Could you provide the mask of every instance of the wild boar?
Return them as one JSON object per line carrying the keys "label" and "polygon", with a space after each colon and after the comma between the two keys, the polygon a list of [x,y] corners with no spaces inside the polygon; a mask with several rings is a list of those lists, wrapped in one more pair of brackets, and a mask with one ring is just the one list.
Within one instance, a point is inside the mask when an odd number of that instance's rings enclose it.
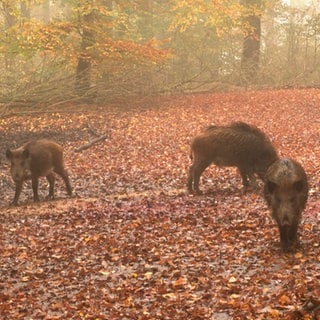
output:
{"label": "wild boar", "polygon": [[280,234],[280,242],[283,252],[293,251],[298,244],[298,236],[297,231],[301,216],[306,204],[308,196],[308,185],[306,173],[301,165],[297,162],[288,158],[284,158],[273,163],[267,171],[266,176],[264,190],[264,197],[278,226]]}
{"label": "wild boar", "polygon": [[12,203],[13,205],[17,205],[24,181],[31,178],[34,200],[35,202],[39,201],[38,190],[38,183],[39,177],[45,176],[49,183],[49,193],[48,197],[53,200],[54,196],[54,187],[55,177],[54,172],[61,176],[65,183],[68,194],[70,197],[72,194],[72,189],[67,172],[64,167],[63,156],[63,148],[58,144],[50,140],[43,139],[39,140],[33,140],[14,150],[7,149],[6,154],[7,159],[11,161],[11,168],[10,170],[12,178],[15,183],[15,194]]}
{"label": "wild boar", "polygon": [[199,186],[200,177],[202,173],[207,167],[213,163],[219,166],[226,166],[237,167],[240,173],[245,191],[249,184],[248,177],[252,185],[257,187],[257,183],[254,175],[257,174],[262,181],[269,166],[278,159],[277,152],[269,139],[261,130],[254,126],[241,122],[236,122],[226,126],[209,126],[199,135],[194,138],[191,143],[191,156],[193,163],[190,167],[189,172],[187,186],[189,192],[201,193]]}

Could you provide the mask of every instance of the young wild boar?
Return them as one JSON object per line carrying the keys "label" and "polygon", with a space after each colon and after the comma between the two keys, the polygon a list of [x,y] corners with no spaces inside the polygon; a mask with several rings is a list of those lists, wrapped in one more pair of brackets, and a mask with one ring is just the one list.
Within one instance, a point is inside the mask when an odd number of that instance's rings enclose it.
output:
{"label": "young wild boar", "polygon": [[41,140],[36,140],[28,142],[19,148],[14,150],[7,149],[6,156],[11,162],[11,175],[15,183],[15,195],[12,204],[17,205],[24,181],[31,178],[34,198],[35,202],[39,201],[38,190],[38,181],[39,177],[45,176],[49,183],[49,198],[54,198],[54,185],[55,179],[54,172],[61,176],[66,185],[67,191],[70,197],[72,194],[72,190],[68,176],[63,164],[63,151],[62,147],[53,141],[43,139]]}
{"label": "young wild boar", "polygon": [[283,251],[286,252],[294,250],[298,243],[297,229],[300,221],[302,212],[305,207],[308,196],[308,187],[307,178],[304,170],[301,165],[292,159],[285,158],[277,161],[271,165],[266,174],[264,192],[264,196],[274,218],[278,225],[280,236],[280,241]]}
{"label": "young wild boar", "polygon": [[213,163],[219,166],[232,166],[237,167],[241,175],[243,184],[245,189],[249,186],[248,177],[252,185],[256,187],[257,183],[254,176],[256,174],[263,180],[265,174],[269,166],[279,158],[271,142],[263,132],[256,127],[247,124],[242,122],[236,122],[226,126],[210,126],[203,132],[194,138],[191,144],[191,156],[193,159],[193,163],[190,168],[187,185],[189,192],[201,193],[199,186],[200,177],[202,173],[209,165]]}

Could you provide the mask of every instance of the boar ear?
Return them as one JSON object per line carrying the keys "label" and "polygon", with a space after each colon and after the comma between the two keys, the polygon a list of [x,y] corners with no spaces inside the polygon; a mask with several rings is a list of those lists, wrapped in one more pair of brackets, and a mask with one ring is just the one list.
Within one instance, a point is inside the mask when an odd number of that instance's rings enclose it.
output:
{"label": "boar ear", "polygon": [[267,191],[272,194],[273,193],[274,193],[278,186],[277,184],[268,180],[266,183]]}
{"label": "boar ear", "polygon": [[22,153],[22,155],[23,159],[27,159],[30,155],[30,153],[28,149],[24,149]]}
{"label": "boar ear", "polygon": [[299,192],[301,192],[303,189],[303,181],[301,180],[297,181],[293,184],[295,190]]}
{"label": "boar ear", "polygon": [[6,158],[10,160],[12,157],[12,151],[9,149],[7,149],[6,152]]}

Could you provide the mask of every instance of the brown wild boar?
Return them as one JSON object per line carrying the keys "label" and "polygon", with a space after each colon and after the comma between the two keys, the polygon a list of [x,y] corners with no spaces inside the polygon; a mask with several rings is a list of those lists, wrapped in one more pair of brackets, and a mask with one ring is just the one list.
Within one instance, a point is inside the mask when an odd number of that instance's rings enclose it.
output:
{"label": "brown wild boar", "polygon": [[212,162],[218,166],[237,167],[242,178],[243,185],[246,189],[249,185],[248,177],[252,185],[257,187],[257,183],[254,175],[257,174],[262,181],[269,166],[279,158],[271,142],[263,132],[256,127],[247,124],[243,122],[236,122],[226,126],[210,126],[203,132],[192,140],[191,145],[191,158],[193,158],[193,163],[189,170],[187,186],[189,192],[201,193],[199,186],[200,177],[202,173]]}
{"label": "brown wild boar", "polygon": [[63,148],[58,144],[52,141],[44,139],[26,142],[28,143],[14,150],[7,149],[6,156],[11,162],[11,175],[15,183],[15,195],[12,204],[17,205],[24,181],[31,178],[34,198],[35,202],[39,201],[38,190],[38,181],[39,177],[45,176],[49,183],[49,193],[48,197],[53,200],[54,196],[54,185],[55,179],[54,172],[61,176],[65,183],[69,197],[72,195],[72,190],[68,176],[68,175],[64,167],[63,158]]}
{"label": "brown wild boar", "polygon": [[292,159],[284,158],[277,161],[271,165],[266,174],[264,192],[264,196],[274,218],[278,226],[280,234],[280,241],[282,249],[285,252],[291,251],[295,249],[298,243],[297,229],[300,221],[302,212],[305,207],[308,196],[308,186],[306,174],[301,165]]}

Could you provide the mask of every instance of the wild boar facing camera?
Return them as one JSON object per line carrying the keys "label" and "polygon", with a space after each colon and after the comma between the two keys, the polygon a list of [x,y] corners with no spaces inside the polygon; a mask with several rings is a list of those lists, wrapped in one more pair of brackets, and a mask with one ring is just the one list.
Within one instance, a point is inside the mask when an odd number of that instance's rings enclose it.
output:
{"label": "wild boar facing camera", "polygon": [[293,251],[296,247],[298,243],[298,235],[297,231],[301,218],[302,212],[306,204],[308,196],[308,186],[306,174],[304,170],[300,164],[293,160],[288,158],[284,158],[277,161],[271,165],[266,174],[264,190],[264,196],[274,218],[278,226],[280,234],[280,241],[283,252]]}
{"label": "wild boar facing camera", "polygon": [[13,205],[17,205],[24,181],[31,178],[34,198],[35,202],[39,201],[38,190],[38,178],[45,176],[49,183],[49,198],[54,198],[54,185],[55,179],[54,172],[61,176],[65,183],[68,194],[70,197],[72,194],[72,190],[67,172],[64,167],[63,158],[63,148],[58,144],[50,140],[42,139],[28,142],[22,146],[14,150],[7,149],[6,154],[7,159],[11,162],[11,168],[10,170],[12,178],[15,183],[15,194],[12,203]]}
{"label": "wild boar facing camera", "polygon": [[244,188],[249,186],[248,177],[252,185],[257,186],[254,174],[257,174],[262,180],[269,166],[278,159],[276,151],[271,142],[268,138],[261,130],[254,126],[249,125],[243,122],[236,122],[226,126],[210,126],[203,132],[192,140],[191,145],[191,158],[194,159],[189,171],[187,186],[189,192],[201,193],[199,187],[199,183],[202,172],[212,163],[218,166],[237,167],[241,175]]}

